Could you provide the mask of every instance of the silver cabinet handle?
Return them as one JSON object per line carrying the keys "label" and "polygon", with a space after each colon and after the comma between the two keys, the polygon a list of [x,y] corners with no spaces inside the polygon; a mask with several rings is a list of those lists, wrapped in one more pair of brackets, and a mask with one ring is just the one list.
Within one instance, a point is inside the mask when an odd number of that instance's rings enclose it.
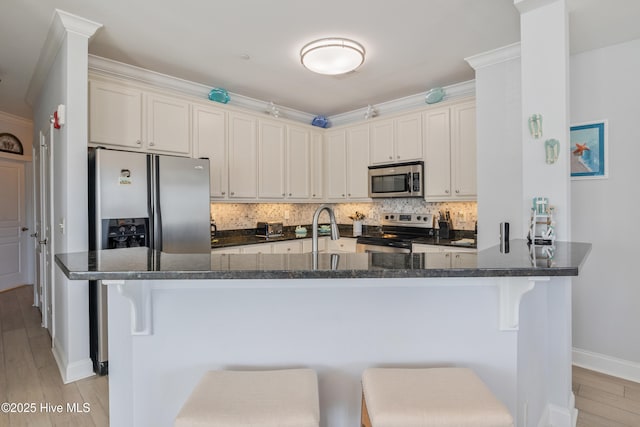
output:
{"label": "silver cabinet handle", "polygon": [[142,141],[140,140],[136,140],[136,144],[138,145],[142,145]]}
{"label": "silver cabinet handle", "polygon": [[292,193],[289,193],[289,196],[292,196]]}
{"label": "silver cabinet handle", "polygon": [[37,238],[38,238],[38,232],[37,232],[30,234],[30,237]]}
{"label": "silver cabinet handle", "polygon": [[227,193],[224,191],[222,191],[221,194],[224,195]]}
{"label": "silver cabinet handle", "polygon": [[459,190],[455,190],[455,191],[457,194],[461,192]]}
{"label": "silver cabinet handle", "polygon": [[40,240],[38,243],[42,245],[44,245],[42,244],[46,245],[48,241],[48,239],[43,239],[45,240]]}
{"label": "silver cabinet handle", "polygon": [[391,156],[389,156],[389,159],[391,160],[394,158]]}
{"label": "silver cabinet handle", "polygon": [[151,146],[154,146],[156,144],[153,142],[149,142],[150,147]]}
{"label": "silver cabinet handle", "polygon": [[445,190],[445,194],[449,194],[449,190]]}
{"label": "silver cabinet handle", "polygon": [[236,193],[234,192],[230,192],[230,195],[234,195]]}

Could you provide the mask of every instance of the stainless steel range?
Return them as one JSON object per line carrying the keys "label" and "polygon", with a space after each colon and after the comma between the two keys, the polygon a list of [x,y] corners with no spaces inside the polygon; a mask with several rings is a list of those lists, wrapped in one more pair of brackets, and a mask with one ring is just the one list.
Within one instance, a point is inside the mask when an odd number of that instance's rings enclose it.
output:
{"label": "stainless steel range", "polygon": [[385,215],[382,224],[382,234],[375,236],[370,235],[358,237],[356,249],[357,252],[383,253],[412,253],[412,242],[417,238],[433,236],[434,215],[429,213],[390,213]]}

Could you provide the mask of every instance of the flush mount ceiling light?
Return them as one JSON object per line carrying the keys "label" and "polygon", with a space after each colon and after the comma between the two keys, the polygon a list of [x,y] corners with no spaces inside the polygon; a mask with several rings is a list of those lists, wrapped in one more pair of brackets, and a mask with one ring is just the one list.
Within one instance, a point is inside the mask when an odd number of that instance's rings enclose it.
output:
{"label": "flush mount ceiling light", "polygon": [[347,73],[356,69],[364,62],[365,54],[365,50],[362,45],[352,40],[341,38],[324,38],[307,43],[300,51],[301,61],[304,66],[311,71],[321,74],[330,75],[338,75]]}

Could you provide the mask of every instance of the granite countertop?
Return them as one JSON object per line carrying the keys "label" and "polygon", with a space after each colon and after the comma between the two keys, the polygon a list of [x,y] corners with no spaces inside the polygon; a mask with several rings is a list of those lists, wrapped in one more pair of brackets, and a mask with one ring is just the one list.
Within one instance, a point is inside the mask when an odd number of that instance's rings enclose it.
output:
{"label": "granite countertop", "polygon": [[322,278],[392,278],[429,277],[472,277],[577,276],[580,268],[591,249],[591,244],[583,243],[556,242],[553,259],[544,258],[542,247],[537,247],[533,255],[526,240],[512,240],[509,253],[501,253],[499,245],[474,253],[459,253],[455,252],[402,254],[372,253],[326,253],[310,254],[173,254],[154,251],[147,248],[136,248],[116,249],[56,255],[56,263],[70,280],[148,280],[177,279],[299,279]]}
{"label": "granite countertop", "polygon": [[[309,225],[304,225],[308,231],[306,235],[297,235],[295,232],[295,227],[283,227],[283,236],[271,237],[268,238],[257,236],[254,229],[222,231],[218,233],[216,237],[212,239],[211,248],[215,249],[229,247],[286,241],[304,239],[310,239],[312,235],[312,227]],[[426,236],[414,240],[414,243],[445,246],[462,247],[475,249],[477,247],[475,237],[472,231],[455,231],[453,238],[447,239],[436,236]],[[362,236],[380,237],[382,234],[381,228],[376,226],[364,226]],[[339,224],[340,237],[355,238],[360,237],[353,234],[353,229],[351,225],[345,224]],[[463,239],[474,241],[469,244],[457,244],[456,242]],[[331,234],[325,233],[319,233],[319,237],[328,236]]]}

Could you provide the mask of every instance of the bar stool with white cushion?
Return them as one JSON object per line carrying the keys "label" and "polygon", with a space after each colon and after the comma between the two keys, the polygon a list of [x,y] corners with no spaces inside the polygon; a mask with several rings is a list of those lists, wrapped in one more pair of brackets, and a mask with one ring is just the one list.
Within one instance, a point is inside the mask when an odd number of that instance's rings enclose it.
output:
{"label": "bar stool with white cushion", "polygon": [[498,400],[472,370],[467,368],[438,368],[416,369],[392,368],[369,368],[363,373],[362,380],[363,387],[362,420],[362,427],[513,427],[514,423],[511,415],[503,403]]}
{"label": "bar stool with white cushion", "polygon": [[198,427],[202,426],[223,427],[319,427],[319,405],[317,379],[315,371],[308,369],[284,369],[267,371],[230,371],[226,370],[210,371],[205,374],[182,407],[175,421],[174,427]]}

